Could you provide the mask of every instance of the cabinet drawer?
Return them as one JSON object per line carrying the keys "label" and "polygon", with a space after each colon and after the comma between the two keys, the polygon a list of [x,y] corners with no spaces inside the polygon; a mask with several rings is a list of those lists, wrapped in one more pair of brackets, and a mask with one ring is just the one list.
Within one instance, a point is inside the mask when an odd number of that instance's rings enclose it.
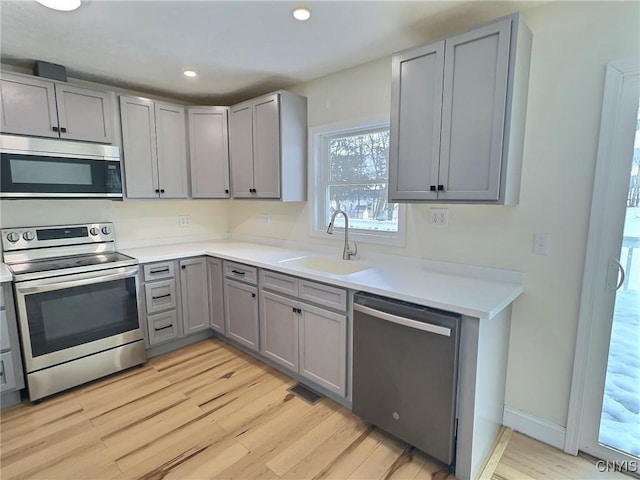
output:
{"label": "cabinet drawer", "polygon": [[231,278],[255,285],[257,282],[257,269],[258,268],[234,262],[224,261],[224,271],[226,277]]}
{"label": "cabinet drawer", "polygon": [[17,388],[16,379],[12,354],[11,352],[6,352],[1,354],[0,355],[0,391],[2,392],[11,390]]}
{"label": "cabinet drawer", "polygon": [[346,311],[347,307],[347,292],[343,289],[322,284],[307,280],[300,279],[299,294],[300,301],[310,302],[342,311]]}
{"label": "cabinet drawer", "polygon": [[148,321],[149,343],[151,346],[171,339],[178,338],[179,335],[176,310],[164,313],[148,316],[147,323]]}
{"label": "cabinet drawer", "polygon": [[262,288],[287,295],[297,297],[298,295],[298,291],[299,279],[288,275],[265,270],[261,270],[260,275],[260,284]]}
{"label": "cabinet drawer", "polygon": [[166,262],[150,264],[143,266],[144,276],[144,281],[150,281],[174,277],[174,262],[170,261],[171,262]]}
{"label": "cabinet drawer", "polygon": [[11,344],[9,335],[8,324],[7,320],[6,311],[2,310],[0,313],[0,351],[11,350]]}
{"label": "cabinet drawer", "polygon": [[176,294],[176,284],[174,279],[150,283],[145,285],[145,291],[147,314],[151,314],[166,310],[175,309],[177,305]]}

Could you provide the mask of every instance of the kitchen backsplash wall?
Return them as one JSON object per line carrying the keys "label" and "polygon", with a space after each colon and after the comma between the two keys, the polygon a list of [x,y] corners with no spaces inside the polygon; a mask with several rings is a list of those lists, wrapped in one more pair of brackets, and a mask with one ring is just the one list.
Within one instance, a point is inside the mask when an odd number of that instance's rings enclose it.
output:
{"label": "kitchen backsplash wall", "polygon": [[[610,61],[639,55],[640,4],[636,2],[552,2],[523,11],[522,16],[532,31],[533,41],[520,204],[515,206],[449,205],[449,227],[439,229],[428,222],[431,205],[412,205],[408,207],[407,242],[403,248],[359,244],[361,251],[379,251],[417,257],[525,271],[525,292],[514,304],[511,331],[507,391],[507,405],[561,426],[566,424],[582,278],[606,65]],[[297,86],[292,90],[308,97],[310,127],[389,113],[390,58],[385,58]],[[229,205],[229,232],[237,236],[256,235],[302,245],[334,245],[337,259],[343,247],[341,238],[323,240],[309,235],[309,205],[232,201]],[[537,232],[550,234],[550,256],[533,255],[533,237]],[[264,214],[270,217],[264,225]]]}
{"label": "kitchen backsplash wall", "polygon": [[[227,231],[227,203],[221,200],[142,200],[120,201],[96,200],[4,200],[0,202],[0,224],[2,228],[35,225],[51,225],[72,223],[114,221],[117,242],[133,242],[143,240],[159,241],[182,237],[191,237],[208,238],[224,236]],[[187,227],[179,227],[179,219],[180,215],[188,215],[190,221]]]}

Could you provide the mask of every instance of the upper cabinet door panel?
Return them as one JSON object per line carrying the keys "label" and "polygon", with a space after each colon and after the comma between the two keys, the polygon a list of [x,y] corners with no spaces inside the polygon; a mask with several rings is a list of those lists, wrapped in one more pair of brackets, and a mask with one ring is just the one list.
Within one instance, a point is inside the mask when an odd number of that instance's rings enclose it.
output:
{"label": "upper cabinet door panel", "polygon": [[437,184],[440,147],[441,109],[443,82],[444,54],[444,40],[403,54],[394,55],[392,62],[392,109],[390,151],[389,192],[391,200],[433,199],[437,198],[437,193],[429,188]]}
{"label": "upper cabinet door panel", "polygon": [[249,198],[253,196],[250,190],[254,188],[253,161],[253,119],[252,104],[249,102],[243,104],[237,105],[231,108],[229,115],[229,147],[233,192],[234,198]]}
{"label": "upper cabinet door panel", "polygon": [[111,144],[113,140],[113,124],[111,103],[113,94],[106,92],[92,90],[58,83],[55,88],[61,138]]}
{"label": "upper cabinet door panel", "polygon": [[280,120],[279,95],[275,94],[258,100],[253,104],[254,165],[254,185],[256,197],[261,198],[280,198]]}
{"label": "upper cabinet door panel", "polygon": [[58,138],[58,123],[55,99],[54,83],[46,80],[3,74],[0,83],[1,131],[4,133]]}
{"label": "upper cabinet door panel", "polygon": [[158,166],[160,197],[165,198],[188,198],[189,194],[188,189],[186,145],[186,131],[185,110],[182,106],[160,103],[155,103],[155,110]]}
{"label": "upper cabinet door panel", "polygon": [[229,198],[229,153],[227,123],[227,109],[220,107],[201,107],[188,109],[192,198]]}
{"label": "upper cabinet door panel", "polygon": [[157,198],[158,181],[157,170],[156,138],[155,125],[155,114],[153,102],[139,98],[120,96],[122,127],[124,168],[125,172],[127,198]]}
{"label": "upper cabinet door panel", "polygon": [[444,185],[444,191],[438,194],[441,199],[498,200],[508,79],[511,18],[446,40],[442,125],[440,177],[438,182]]}

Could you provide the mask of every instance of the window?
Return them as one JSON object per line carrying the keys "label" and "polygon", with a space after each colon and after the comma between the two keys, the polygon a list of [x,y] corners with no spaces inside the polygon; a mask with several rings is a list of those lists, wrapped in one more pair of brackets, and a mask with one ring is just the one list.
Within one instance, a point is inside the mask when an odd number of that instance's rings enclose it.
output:
{"label": "window", "polygon": [[[314,167],[314,189],[312,189],[312,234],[316,236],[324,236],[332,214],[337,210],[345,211],[349,218],[350,238],[361,242],[404,245],[404,206],[388,202],[388,177],[389,123],[385,121],[363,121],[347,124],[318,127],[311,130],[311,136]],[[336,230],[345,228],[344,216],[336,217],[334,225]]]}

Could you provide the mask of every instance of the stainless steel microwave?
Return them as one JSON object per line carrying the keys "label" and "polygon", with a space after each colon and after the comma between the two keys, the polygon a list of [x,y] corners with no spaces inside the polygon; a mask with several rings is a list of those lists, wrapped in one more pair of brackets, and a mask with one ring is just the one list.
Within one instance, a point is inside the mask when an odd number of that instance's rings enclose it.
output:
{"label": "stainless steel microwave", "polygon": [[0,139],[0,198],[98,198],[119,199],[123,197],[121,164],[119,147],[115,146],[39,138],[2,135]]}

